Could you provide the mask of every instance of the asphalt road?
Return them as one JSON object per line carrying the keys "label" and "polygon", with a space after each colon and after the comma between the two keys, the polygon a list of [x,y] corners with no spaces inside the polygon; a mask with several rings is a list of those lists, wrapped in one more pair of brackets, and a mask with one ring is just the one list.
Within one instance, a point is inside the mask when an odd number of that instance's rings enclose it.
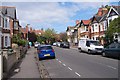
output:
{"label": "asphalt road", "polygon": [[103,57],[100,55],[90,55],[85,53],[81,53],[76,49],[67,49],[56,47],[54,47],[54,48],[56,55],[56,59],[52,59],[44,60],[41,61],[45,64],[44,65],[48,71],[51,78],[118,78],[118,60],[109,58]]}

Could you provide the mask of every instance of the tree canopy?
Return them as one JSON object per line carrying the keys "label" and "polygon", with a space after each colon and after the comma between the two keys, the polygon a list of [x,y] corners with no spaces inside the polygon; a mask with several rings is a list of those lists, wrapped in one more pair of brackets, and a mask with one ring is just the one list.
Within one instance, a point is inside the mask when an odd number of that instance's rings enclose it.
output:
{"label": "tree canopy", "polygon": [[112,37],[114,33],[120,33],[120,17],[117,18],[110,22],[109,28],[108,29],[106,33],[106,34],[108,37]]}

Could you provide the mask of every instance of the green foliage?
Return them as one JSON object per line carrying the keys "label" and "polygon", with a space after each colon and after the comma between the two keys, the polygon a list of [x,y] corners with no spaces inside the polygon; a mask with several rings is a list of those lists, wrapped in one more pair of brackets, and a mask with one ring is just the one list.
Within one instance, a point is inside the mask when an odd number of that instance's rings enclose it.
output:
{"label": "green foliage", "polygon": [[120,17],[117,18],[110,22],[109,28],[107,30],[105,34],[106,34],[106,35],[105,39],[108,45],[110,43],[114,41],[113,40],[114,33],[120,33]]}
{"label": "green foliage", "polygon": [[46,29],[44,33],[40,36],[37,37],[37,41],[41,43],[43,43],[52,44],[55,40],[56,35],[55,37],[56,34],[56,31],[53,29],[47,28],[49,29]]}
{"label": "green foliage", "polygon": [[109,28],[108,29],[106,33],[107,36],[109,37],[113,37],[113,34],[117,32],[118,33],[120,33],[120,17],[117,18],[110,22]]}
{"label": "green foliage", "polygon": [[18,41],[18,45],[21,46],[25,46],[27,44],[27,40],[21,39]]}
{"label": "green foliage", "polygon": [[23,39],[21,39],[21,34],[16,34],[18,35],[14,35],[12,39],[12,43],[15,43],[19,45],[20,46],[25,46],[26,45],[28,41]]}
{"label": "green foliage", "polygon": [[28,38],[30,42],[36,42],[37,40],[37,36],[33,31],[32,33],[28,33]]}
{"label": "green foliage", "polygon": [[65,41],[67,41],[67,36],[66,32],[62,32],[64,33],[60,33],[60,40]]}

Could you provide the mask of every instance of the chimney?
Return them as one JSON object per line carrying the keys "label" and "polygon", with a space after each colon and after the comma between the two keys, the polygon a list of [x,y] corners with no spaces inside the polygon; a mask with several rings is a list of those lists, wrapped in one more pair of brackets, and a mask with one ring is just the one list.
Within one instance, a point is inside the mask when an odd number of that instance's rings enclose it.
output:
{"label": "chimney", "polygon": [[29,30],[29,29],[28,25],[27,23],[26,28],[27,34]]}
{"label": "chimney", "polygon": [[32,27],[30,27],[30,32],[32,32]]}

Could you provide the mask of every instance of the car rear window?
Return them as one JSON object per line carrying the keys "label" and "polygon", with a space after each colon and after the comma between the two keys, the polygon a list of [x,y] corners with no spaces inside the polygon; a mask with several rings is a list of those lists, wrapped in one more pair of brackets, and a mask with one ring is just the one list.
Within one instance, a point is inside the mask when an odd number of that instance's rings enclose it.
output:
{"label": "car rear window", "polygon": [[53,48],[50,46],[43,46],[38,49],[42,50],[46,50],[51,49]]}

